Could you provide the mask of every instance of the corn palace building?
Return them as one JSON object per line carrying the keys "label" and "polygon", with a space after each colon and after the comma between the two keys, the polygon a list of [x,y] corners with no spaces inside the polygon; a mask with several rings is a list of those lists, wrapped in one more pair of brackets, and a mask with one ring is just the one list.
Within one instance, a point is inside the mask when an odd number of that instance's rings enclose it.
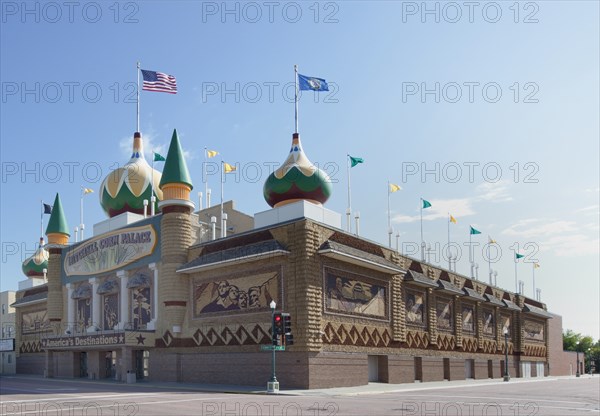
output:
{"label": "corn palace building", "polygon": [[223,206],[227,219],[220,220],[220,206],[210,206],[197,212],[190,196],[193,187],[176,131],[174,132],[162,174],[152,169],[143,157],[142,136],[135,133],[131,161],[107,176],[99,190],[100,201],[109,218],[95,225],[93,237],[69,244],[69,228],[57,194],[46,232],[47,242],[22,266],[27,277],[39,279],[44,269],[47,282],[18,291],[14,305],[17,310],[17,364],[19,373],[42,373],[49,377],[113,378],[124,381],[134,373],[136,378],[162,381],[262,385],[271,377],[271,353],[261,351],[261,345],[271,344],[271,301],[277,302],[276,310],[291,313],[294,344],[277,353],[277,377],[283,388],[317,388],[360,385],[373,381],[404,384],[419,381],[501,378],[504,373],[506,347],[510,377],[538,377],[550,374],[549,342],[562,334],[549,332],[551,317],[543,303],[402,255],[396,251],[342,230],[341,215],[323,207],[332,190],[329,178],[306,158],[298,133],[294,134],[288,158],[264,183],[264,198],[272,208],[251,216],[238,212],[230,201]]}

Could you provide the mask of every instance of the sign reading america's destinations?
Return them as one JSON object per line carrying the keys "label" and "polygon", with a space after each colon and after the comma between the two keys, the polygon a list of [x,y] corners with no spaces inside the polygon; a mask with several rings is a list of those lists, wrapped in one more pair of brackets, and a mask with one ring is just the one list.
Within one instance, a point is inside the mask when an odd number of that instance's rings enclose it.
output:
{"label": "sign reading america's destinations", "polygon": [[76,347],[99,346],[103,346],[120,345],[125,344],[125,335],[121,332],[120,334],[76,336],[69,337],[47,338],[41,340],[41,344],[42,348],[57,348]]}
{"label": "sign reading america's destinations", "polygon": [[146,226],[124,229],[104,234],[100,237],[91,239],[65,255],[64,268],[66,276],[81,275],[93,275],[117,269],[151,254],[154,250],[157,242],[157,235],[151,224]]}

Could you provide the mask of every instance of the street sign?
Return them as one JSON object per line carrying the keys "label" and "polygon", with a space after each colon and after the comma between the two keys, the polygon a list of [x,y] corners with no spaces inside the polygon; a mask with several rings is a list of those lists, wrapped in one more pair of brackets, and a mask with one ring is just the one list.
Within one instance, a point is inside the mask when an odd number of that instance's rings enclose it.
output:
{"label": "street sign", "polygon": [[281,346],[265,345],[260,345],[261,352],[262,351],[274,351],[272,350],[279,351],[285,351],[285,346]]}

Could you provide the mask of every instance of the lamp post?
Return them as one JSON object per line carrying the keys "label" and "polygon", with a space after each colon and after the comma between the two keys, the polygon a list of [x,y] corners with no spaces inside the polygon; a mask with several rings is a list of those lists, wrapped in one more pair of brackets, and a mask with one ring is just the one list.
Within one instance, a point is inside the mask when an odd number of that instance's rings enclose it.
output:
{"label": "lamp post", "polygon": [[[275,367],[275,347],[276,346],[272,345],[272,375],[270,380],[267,384],[267,391],[270,393],[275,393],[279,391],[279,384],[276,378]],[[272,338],[275,331],[275,315],[276,303],[273,299],[269,305],[272,312]]]}
{"label": "lamp post", "polygon": [[576,345],[577,359],[576,363],[577,367],[576,373],[576,377],[580,377],[580,368],[579,353],[579,349],[580,341],[577,341]]}
{"label": "lamp post", "polygon": [[504,328],[504,332],[503,330],[505,341],[505,355],[504,374],[503,381],[507,383],[510,379],[510,377],[508,367],[508,335],[509,333],[508,328]]}
{"label": "lamp post", "polygon": [[592,353],[591,348],[588,348],[588,361],[590,377],[592,374]]}

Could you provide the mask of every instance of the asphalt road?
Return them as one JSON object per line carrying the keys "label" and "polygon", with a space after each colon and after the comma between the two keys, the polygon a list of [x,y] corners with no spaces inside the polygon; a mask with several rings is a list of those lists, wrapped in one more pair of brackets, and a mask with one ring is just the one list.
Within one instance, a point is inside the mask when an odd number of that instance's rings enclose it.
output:
{"label": "asphalt road", "polygon": [[512,380],[508,383],[497,382],[477,383],[399,385],[397,391],[381,392],[391,386],[372,384],[361,389],[342,389],[310,391],[292,391],[277,395],[238,393],[224,393],[220,391],[198,391],[209,387],[189,385],[148,384],[140,383],[132,385],[82,380],[49,379],[16,376],[0,378],[0,415],[66,415],[70,416],[87,415],[208,415],[212,416],[239,415],[302,415],[311,416],[362,415],[398,415],[409,416],[442,415],[501,415],[522,416],[545,415],[600,415],[600,377],[563,378],[528,381]]}

